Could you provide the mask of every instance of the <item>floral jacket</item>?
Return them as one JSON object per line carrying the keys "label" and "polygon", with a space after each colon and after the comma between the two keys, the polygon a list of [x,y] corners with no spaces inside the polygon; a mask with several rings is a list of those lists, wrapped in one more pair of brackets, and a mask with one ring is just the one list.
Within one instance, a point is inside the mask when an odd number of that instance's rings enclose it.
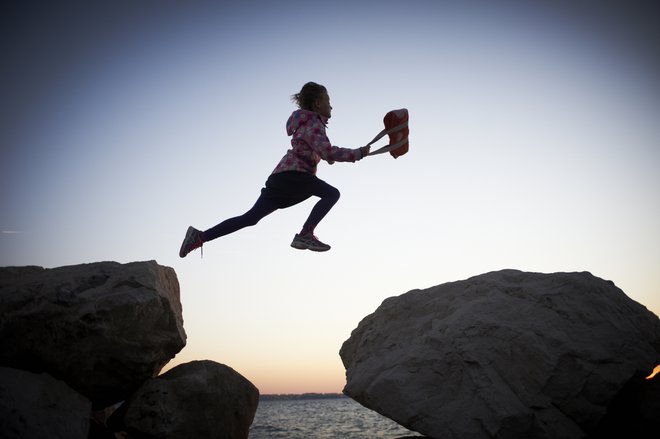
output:
{"label": "floral jacket", "polygon": [[301,171],[316,174],[317,165],[322,159],[332,163],[336,161],[343,162],[354,162],[362,158],[360,149],[351,149],[332,146],[326,134],[327,118],[315,112],[306,110],[295,110],[289,118],[286,124],[287,134],[293,136],[291,142],[292,148],[288,150],[274,170],[272,174],[288,171]]}

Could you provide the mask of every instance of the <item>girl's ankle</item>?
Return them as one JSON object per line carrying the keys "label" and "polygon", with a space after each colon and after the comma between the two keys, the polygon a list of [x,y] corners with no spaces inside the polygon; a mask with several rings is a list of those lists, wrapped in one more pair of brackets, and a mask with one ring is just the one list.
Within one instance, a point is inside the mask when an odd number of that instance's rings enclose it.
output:
{"label": "girl's ankle", "polygon": [[314,227],[310,226],[303,226],[302,231],[301,229],[300,235],[303,236],[311,234],[313,234],[314,230]]}

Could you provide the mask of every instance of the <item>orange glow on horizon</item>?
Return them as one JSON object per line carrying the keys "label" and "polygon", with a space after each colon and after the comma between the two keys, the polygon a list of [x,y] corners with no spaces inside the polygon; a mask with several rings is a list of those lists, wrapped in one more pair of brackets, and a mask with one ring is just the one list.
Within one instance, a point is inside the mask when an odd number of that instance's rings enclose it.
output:
{"label": "orange glow on horizon", "polygon": [[657,365],[654,369],[652,373],[647,377],[645,378],[648,380],[652,379],[654,377],[659,373],[660,373],[660,365]]}

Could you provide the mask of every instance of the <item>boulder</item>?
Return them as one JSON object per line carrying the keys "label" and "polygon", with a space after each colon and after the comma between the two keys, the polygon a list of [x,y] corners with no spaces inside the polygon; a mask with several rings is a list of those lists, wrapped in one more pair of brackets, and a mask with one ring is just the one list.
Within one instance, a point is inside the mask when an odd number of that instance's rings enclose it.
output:
{"label": "boulder", "polygon": [[175,439],[202,438],[231,439],[246,439],[258,405],[259,393],[257,389],[251,382],[229,367],[209,360],[191,362],[177,366],[160,376],[144,383],[111,417],[109,423],[117,431],[125,431],[132,437],[142,437]]}
{"label": "boulder", "polygon": [[0,367],[0,437],[4,439],[87,439],[89,427],[89,418],[91,411],[91,402],[62,382],[53,378],[47,374],[38,374],[10,368]]}
{"label": "boulder", "polygon": [[157,375],[165,364],[185,346],[186,335],[184,330],[178,280],[173,269],[152,261],[121,264],[114,262],[103,262],[47,269],[36,267],[18,267],[0,268],[0,365],[37,372],[45,372],[64,381],[71,387],[91,400],[96,408],[102,408],[123,400],[146,380]]}
{"label": "boulder", "polygon": [[638,373],[648,374],[660,361],[660,322],[658,317],[628,297],[612,283],[585,273],[543,274],[504,270],[405,294],[385,300],[375,312],[362,320],[341,348],[340,355],[346,370],[347,381],[344,392],[363,405],[392,419],[405,427],[428,436],[446,439],[517,438],[580,438],[592,432],[619,391]]}
{"label": "boulder", "polygon": [[655,439],[660,438],[660,374],[653,377],[645,377],[643,373],[639,373],[630,380],[618,393],[616,397],[608,407],[607,413],[600,421],[595,431],[590,435],[588,439],[619,439],[623,438],[648,439]]}

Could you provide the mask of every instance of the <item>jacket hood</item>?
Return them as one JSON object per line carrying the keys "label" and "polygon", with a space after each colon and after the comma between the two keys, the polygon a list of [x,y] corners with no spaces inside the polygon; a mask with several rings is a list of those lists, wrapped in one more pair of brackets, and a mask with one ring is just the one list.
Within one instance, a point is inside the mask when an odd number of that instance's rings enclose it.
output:
{"label": "jacket hood", "polygon": [[325,117],[313,111],[300,109],[293,112],[287,121],[286,126],[288,136],[292,136],[296,131],[300,127],[308,124],[318,118],[323,124],[327,126],[328,118]]}

